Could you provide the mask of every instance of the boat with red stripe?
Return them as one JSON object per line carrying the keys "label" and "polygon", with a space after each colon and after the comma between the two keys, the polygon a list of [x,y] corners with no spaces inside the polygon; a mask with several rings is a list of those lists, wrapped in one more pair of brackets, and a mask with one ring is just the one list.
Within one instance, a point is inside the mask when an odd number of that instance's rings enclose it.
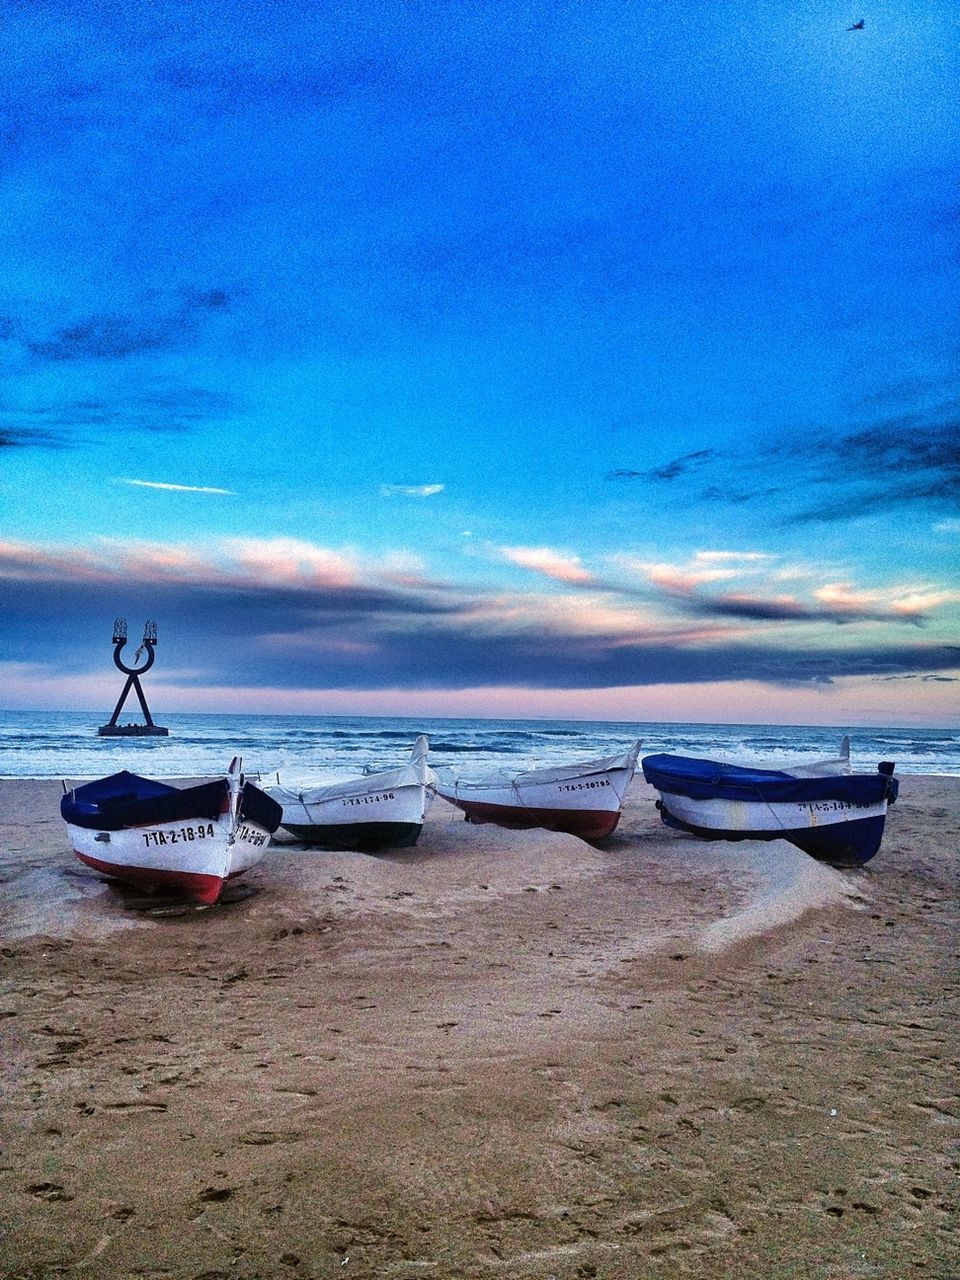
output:
{"label": "boat with red stripe", "polygon": [[600,840],[612,834],[619,822],[626,792],[635,772],[641,743],[637,742],[627,753],[602,759],[485,778],[473,781],[451,776],[450,770],[438,770],[437,793],[464,813],[466,821],[479,824],[490,823],[512,829],[538,828],[569,833],[587,841]]}
{"label": "boat with red stripe", "polygon": [[105,875],[149,891],[166,890],[207,906],[217,902],[227,881],[243,874],[262,858],[282,815],[281,807],[240,773],[240,760],[235,758],[224,778],[184,788],[124,771],[72,789],[63,796],[60,807],[75,854],[82,862]]}

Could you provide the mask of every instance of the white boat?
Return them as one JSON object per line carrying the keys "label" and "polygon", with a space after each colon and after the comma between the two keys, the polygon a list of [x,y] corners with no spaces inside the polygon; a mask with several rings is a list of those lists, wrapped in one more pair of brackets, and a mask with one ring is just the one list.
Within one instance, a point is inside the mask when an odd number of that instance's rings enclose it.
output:
{"label": "white boat", "polygon": [[657,806],[664,824],[708,839],[759,840],[785,839],[819,860],[844,865],[859,865],[873,857],[880,848],[888,806],[895,801],[899,788],[892,763],[882,761],[874,774],[852,773],[848,738],[844,738],[838,756],[806,765],[778,767],[767,765],[748,767],[687,756],[662,754],[645,757],[642,763],[644,777],[660,794]]}
{"label": "white boat", "polygon": [[281,818],[280,807],[240,773],[240,761],[235,758],[225,778],[183,789],[124,771],[78,787],[63,795],[60,808],[77,858],[105,875],[150,890],[171,890],[206,906],[217,902],[226,881],[244,873],[261,859]]}
{"label": "white boat", "polygon": [[586,840],[599,840],[611,834],[619,822],[626,791],[634,775],[641,743],[637,742],[629,752],[604,759],[487,778],[474,781],[453,777],[449,770],[439,772],[437,793],[463,811],[469,823],[490,823],[512,829],[540,828],[570,833]]}
{"label": "white boat", "polygon": [[417,738],[407,762],[394,769],[377,771],[317,785],[304,787],[275,785],[264,789],[282,807],[281,826],[305,843],[333,849],[371,850],[414,846],[419,836],[435,789],[436,775],[427,763],[428,739],[422,735]]}

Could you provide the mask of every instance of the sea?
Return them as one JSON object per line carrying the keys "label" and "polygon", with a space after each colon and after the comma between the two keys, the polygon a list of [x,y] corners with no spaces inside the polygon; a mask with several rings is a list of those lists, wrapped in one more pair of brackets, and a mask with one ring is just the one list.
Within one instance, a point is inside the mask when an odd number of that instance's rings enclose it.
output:
{"label": "sea", "polygon": [[943,729],[646,722],[266,715],[166,714],[161,720],[169,729],[169,737],[112,739],[96,736],[103,712],[0,711],[0,778],[58,778],[75,781],[101,777],[124,769],[154,778],[196,778],[221,775],[237,755],[247,776],[286,783],[330,780],[369,769],[388,769],[404,761],[418,733],[429,736],[431,765],[449,767],[463,779],[607,757],[625,752],[641,739],[642,753],[673,752],[746,764],[793,765],[836,755],[843,735],[850,735],[853,769],[872,773],[879,761],[894,761],[899,774],[960,775],[960,730]]}

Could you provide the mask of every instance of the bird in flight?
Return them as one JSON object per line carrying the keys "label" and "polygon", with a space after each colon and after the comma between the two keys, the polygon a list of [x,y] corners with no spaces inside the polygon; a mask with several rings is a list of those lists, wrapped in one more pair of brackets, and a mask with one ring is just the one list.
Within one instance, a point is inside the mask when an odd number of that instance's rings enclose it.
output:
{"label": "bird in flight", "polygon": [[851,26],[846,29],[849,31],[859,31],[864,29],[865,23],[865,19],[861,19]]}

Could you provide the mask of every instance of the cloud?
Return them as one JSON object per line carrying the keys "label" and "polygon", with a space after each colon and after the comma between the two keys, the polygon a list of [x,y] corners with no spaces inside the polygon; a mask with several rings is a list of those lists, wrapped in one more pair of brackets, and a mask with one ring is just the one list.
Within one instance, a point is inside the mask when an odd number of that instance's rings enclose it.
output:
{"label": "cloud", "polygon": [[441,492],[445,489],[445,484],[404,485],[396,484],[381,484],[380,489],[380,495],[386,497],[400,496],[423,497],[431,497]]}
{"label": "cloud", "polygon": [[797,449],[796,456],[804,455],[803,465],[817,473],[819,486],[830,485],[830,496],[799,511],[794,518],[800,521],[839,521],[910,506],[954,502],[960,497],[960,401],[947,401],[930,412],[907,414],[882,420],[848,435],[832,436],[822,435],[811,441],[808,449]]}
{"label": "cloud", "polygon": [[730,593],[714,596],[698,596],[687,601],[684,607],[689,611],[704,616],[739,618],[759,621],[848,623],[854,621],[907,621],[918,623],[922,620],[920,615],[899,614],[893,610],[860,608],[844,605],[819,607],[806,604],[790,596],[764,597],[739,593]]}
{"label": "cloud", "polygon": [[135,356],[172,350],[194,334],[204,317],[227,310],[230,299],[226,291],[218,288],[206,289],[181,289],[179,301],[166,307],[144,305],[144,318],[108,312],[90,314],[59,329],[43,340],[26,340],[25,346],[36,358],[57,363],[83,361],[119,361]]}
{"label": "cloud", "polygon": [[697,561],[706,563],[713,562],[724,562],[742,564],[758,564],[768,562],[775,558],[771,553],[759,552],[749,552],[718,550],[708,550],[706,551],[697,551],[694,556]]}
{"label": "cloud", "polygon": [[126,409],[127,414],[153,425],[163,421],[175,423],[179,426],[188,426],[196,422],[219,421],[238,416],[244,412],[244,406],[239,398],[228,392],[193,386],[172,386],[141,393],[122,404],[111,407],[113,415]]}
{"label": "cloud", "polygon": [[855,410],[873,410],[908,405],[915,405],[934,394],[944,394],[956,385],[956,375],[945,376],[920,376],[907,378],[885,385],[870,393],[859,398],[853,406]]}
{"label": "cloud", "polygon": [[687,453],[659,467],[642,471],[636,470],[622,469],[609,473],[607,479],[639,479],[649,481],[669,481],[686,474],[722,457],[718,451],[711,448]]}
{"label": "cloud", "polygon": [[123,478],[116,481],[126,485],[158,490],[231,496],[235,496],[234,491],[221,488],[204,486],[192,486],[173,483],[148,481],[140,479],[131,479]]}
{"label": "cloud", "polygon": [[285,583],[301,582],[313,586],[319,583],[334,587],[352,587],[358,582],[358,567],[354,558],[296,538],[251,538],[229,538],[222,543],[225,550],[236,562],[242,571],[260,580]]}
{"label": "cloud", "polygon": [[594,575],[581,565],[579,557],[562,553],[546,547],[501,547],[497,549],[502,559],[523,568],[531,570],[551,579],[572,585],[580,586],[597,583]]}
{"label": "cloud", "polygon": [[740,505],[757,502],[773,498],[783,493],[783,489],[778,486],[761,487],[750,489],[732,486],[711,485],[702,491],[700,498],[704,503],[724,502],[731,505]]}
{"label": "cloud", "polygon": [[2,425],[0,429],[0,449],[6,448],[29,447],[60,448],[64,447],[65,442],[62,437],[50,432],[26,427],[10,426]]}
{"label": "cloud", "polygon": [[614,562],[628,571],[645,577],[650,584],[670,594],[685,596],[707,583],[731,580],[744,575],[753,576],[776,558],[767,553],[714,550],[696,551],[684,565],[661,562],[651,562],[624,555],[614,556]]}
{"label": "cloud", "polygon": [[860,468],[880,466],[920,472],[943,471],[955,476],[960,469],[960,417],[954,416],[960,409],[960,404],[952,402],[947,406],[950,416],[933,423],[918,421],[916,415],[886,420],[879,424],[835,441],[832,452]]}
{"label": "cloud", "polygon": [[828,584],[813,590],[814,603],[806,603],[789,595],[762,596],[734,593],[713,596],[699,595],[688,597],[684,607],[701,616],[736,617],[761,621],[853,623],[858,622],[901,622],[921,626],[932,610],[960,601],[960,593],[929,588],[889,588],[882,590],[856,590],[850,582]]}
{"label": "cloud", "polygon": [[145,324],[127,317],[112,315],[94,315],[59,330],[50,338],[40,341],[32,341],[27,344],[32,354],[43,359],[56,362],[87,360],[118,360],[134,355],[164,350],[175,343],[176,334],[169,323]]}
{"label": "cloud", "polygon": [[0,447],[68,448],[105,432],[113,435],[135,431],[155,433],[188,431],[207,423],[235,419],[246,413],[242,402],[232,394],[201,387],[170,386],[123,396],[112,395],[64,398],[34,405],[0,409]]}
{"label": "cloud", "polygon": [[[614,688],[620,686],[753,680],[774,684],[824,685],[850,675],[945,674],[960,670],[960,647],[935,644],[852,643],[837,652],[826,651],[819,639],[809,646],[765,636],[739,624],[778,613],[803,620],[843,612],[838,606],[754,597],[701,599],[696,591],[682,605],[694,620],[658,615],[632,601],[629,606],[606,591],[550,594],[491,593],[429,580],[415,562],[399,555],[384,575],[382,561],[292,538],[241,538],[200,545],[101,540],[92,550],[0,542],[0,617],[7,661],[48,663],[74,672],[100,669],[115,615],[158,618],[165,651],[196,685],[243,684],[291,688],[474,688],[509,684],[531,688]],[[72,639],[68,655],[63,652],[62,635],[68,619]]]}
{"label": "cloud", "polygon": [[734,590],[718,594],[703,591],[704,586],[745,576],[765,578],[767,585],[814,576],[814,569],[800,570],[795,566],[778,567],[777,558],[767,552],[697,551],[686,564],[647,562],[623,555],[615,558],[621,567],[644,576],[651,587],[658,589],[685,612],[702,617],[797,623],[906,622],[921,626],[931,610],[959,601],[960,594],[929,585],[892,587],[880,589],[858,589],[849,581],[829,582],[811,589],[812,600],[806,601],[778,590]]}
{"label": "cloud", "polygon": [[830,582],[814,591],[814,596],[829,608],[835,608],[839,612],[861,617],[878,616],[907,618],[911,621],[920,621],[929,610],[939,608],[944,604],[953,604],[960,600],[960,594],[955,591],[944,591],[925,586],[917,588],[897,588],[869,591],[855,590],[850,582]]}
{"label": "cloud", "polygon": [[[608,474],[607,480],[633,480],[655,485],[682,485],[691,502],[734,505],[752,504],[765,513],[775,497],[782,519],[797,523],[847,521],[909,506],[955,504],[960,498],[960,399],[950,397],[930,407],[886,417],[855,429],[786,432],[776,445],[738,451],[696,450],[653,469],[621,469]],[[900,384],[876,395],[878,404],[954,384],[946,379]],[[795,483],[769,483],[772,474],[780,481],[787,470]],[[711,482],[698,490],[690,488],[709,472]],[[806,499],[812,492],[818,496],[812,504]]]}
{"label": "cloud", "polygon": [[886,676],[881,678],[885,681],[893,681],[916,680],[922,683],[960,683],[960,677],[929,674],[910,673],[905,675]]}

